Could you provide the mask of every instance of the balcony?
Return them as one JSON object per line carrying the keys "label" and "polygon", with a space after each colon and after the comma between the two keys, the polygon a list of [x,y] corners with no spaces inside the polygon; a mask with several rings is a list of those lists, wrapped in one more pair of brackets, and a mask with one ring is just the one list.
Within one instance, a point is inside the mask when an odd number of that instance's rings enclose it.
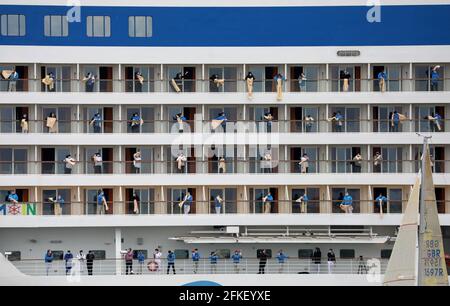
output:
{"label": "balcony", "polygon": [[[47,125],[47,119],[27,119],[27,130],[22,127],[21,119],[0,119],[0,134],[22,133],[45,134],[68,134],[72,133],[83,134],[104,134],[112,134],[116,133],[127,134],[154,134],[163,133],[167,134],[196,133],[214,134],[233,133],[299,133],[306,134],[329,133],[393,133],[413,133],[417,132],[434,133],[446,132],[450,119],[430,120],[426,116],[422,118],[409,118],[395,124],[391,119],[374,119],[344,118],[338,122],[328,118],[315,118],[311,121],[306,119],[292,120],[275,119],[269,122],[264,120],[229,120],[223,125],[216,128],[213,127],[213,120],[203,120],[199,119],[183,121],[182,126],[174,120],[155,120],[151,118],[143,118],[142,124],[133,126],[131,119],[100,119],[94,128],[91,119],[80,120],[64,119],[58,119],[51,130]],[[5,117],[12,115],[5,113]]]}
{"label": "balcony", "polygon": [[[56,93],[126,93],[140,95],[151,95],[157,93],[171,93],[175,95],[198,93],[249,93],[246,81],[241,79],[224,79],[219,85],[210,79],[193,79],[189,80],[159,79],[144,80],[142,83],[136,80],[124,79],[101,79],[90,85],[85,81],[78,79],[55,79],[51,86],[44,85],[41,79],[28,79],[15,80],[15,85],[11,85],[14,81],[0,79],[0,92],[39,92],[51,94]],[[301,81],[297,79],[286,79],[282,85],[282,92],[297,94],[326,92],[333,93],[370,92],[388,93],[403,92],[450,92],[449,78],[441,78],[436,82],[432,82],[429,78],[387,79],[382,91],[378,79],[368,78],[349,78],[344,87],[344,80],[339,78],[313,78]],[[277,93],[277,83],[272,79],[254,80],[252,93]]]}

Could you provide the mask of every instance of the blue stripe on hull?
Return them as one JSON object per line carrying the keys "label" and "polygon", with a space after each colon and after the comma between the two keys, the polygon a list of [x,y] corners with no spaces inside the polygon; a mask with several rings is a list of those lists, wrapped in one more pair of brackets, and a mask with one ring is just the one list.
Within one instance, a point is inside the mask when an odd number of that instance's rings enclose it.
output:
{"label": "blue stripe on hull", "polygon": [[[224,7],[220,8],[188,7],[81,7],[82,22],[69,24],[69,37],[57,38],[44,37],[44,15],[65,14],[70,7],[46,6],[0,6],[0,14],[26,14],[26,37],[10,37],[0,36],[0,45],[89,46],[347,46],[356,45],[360,46],[401,45],[450,45],[450,5],[426,5],[422,6],[381,6],[381,23],[368,23],[365,17],[370,7],[341,6],[333,7]],[[111,38],[91,38],[86,36],[86,27],[85,23],[87,15],[111,15]],[[153,38],[128,38],[128,16],[140,16],[147,15],[153,17]]]}

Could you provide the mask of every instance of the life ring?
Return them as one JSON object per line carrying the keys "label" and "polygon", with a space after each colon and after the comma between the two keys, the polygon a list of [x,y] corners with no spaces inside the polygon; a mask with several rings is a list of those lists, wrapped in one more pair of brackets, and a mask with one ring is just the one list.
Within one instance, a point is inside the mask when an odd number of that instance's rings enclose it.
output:
{"label": "life ring", "polygon": [[149,271],[154,272],[158,270],[158,263],[157,263],[154,261],[150,261],[149,263],[148,261],[147,267]]}

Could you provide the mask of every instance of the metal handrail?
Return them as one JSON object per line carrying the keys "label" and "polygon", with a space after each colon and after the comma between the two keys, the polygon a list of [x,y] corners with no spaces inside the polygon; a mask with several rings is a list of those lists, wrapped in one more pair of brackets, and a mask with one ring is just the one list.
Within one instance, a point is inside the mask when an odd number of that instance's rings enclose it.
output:
{"label": "metal handrail", "polygon": [[[196,263],[189,259],[175,259],[174,263],[176,274],[256,274],[260,272],[267,274],[296,274],[300,273],[323,274],[365,274],[369,273],[370,269],[375,268],[377,272],[384,273],[387,266],[388,259],[372,258],[365,260],[336,258],[336,262],[328,270],[328,263],[326,258],[321,258],[320,262],[313,259],[288,258],[281,264],[277,259],[269,258],[265,263],[256,258],[242,258],[237,264],[231,259],[219,258],[216,264],[212,264],[210,259],[201,259]],[[131,276],[135,274],[156,275],[169,273],[173,273],[172,268],[168,269],[168,262],[166,258],[162,258],[158,260],[146,259],[140,264],[138,260],[133,259],[127,268],[127,262],[123,259],[105,259],[93,260],[92,265],[89,267],[86,260],[80,262],[75,258],[70,261],[70,269],[67,269],[67,263],[63,260],[54,260],[50,263],[45,263],[43,259],[39,260],[30,260],[10,261],[18,270],[27,275],[36,276],[58,276],[71,274],[74,275],[89,275],[89,271],[92,271],[92,275],[115,275],[119,274]],[[373,260],[378,262],[379,266],[373,266]]]}

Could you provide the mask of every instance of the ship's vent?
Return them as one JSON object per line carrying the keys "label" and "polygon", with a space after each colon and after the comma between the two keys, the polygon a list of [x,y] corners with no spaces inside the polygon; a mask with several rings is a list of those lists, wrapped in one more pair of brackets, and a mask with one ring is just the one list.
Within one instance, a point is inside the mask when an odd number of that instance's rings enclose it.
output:
{"label": "ship's vent", "polygon": [[337,51],[337,56],[344,57],[353,57],[360,56],[360,51],[356,50],[341,50]]}

